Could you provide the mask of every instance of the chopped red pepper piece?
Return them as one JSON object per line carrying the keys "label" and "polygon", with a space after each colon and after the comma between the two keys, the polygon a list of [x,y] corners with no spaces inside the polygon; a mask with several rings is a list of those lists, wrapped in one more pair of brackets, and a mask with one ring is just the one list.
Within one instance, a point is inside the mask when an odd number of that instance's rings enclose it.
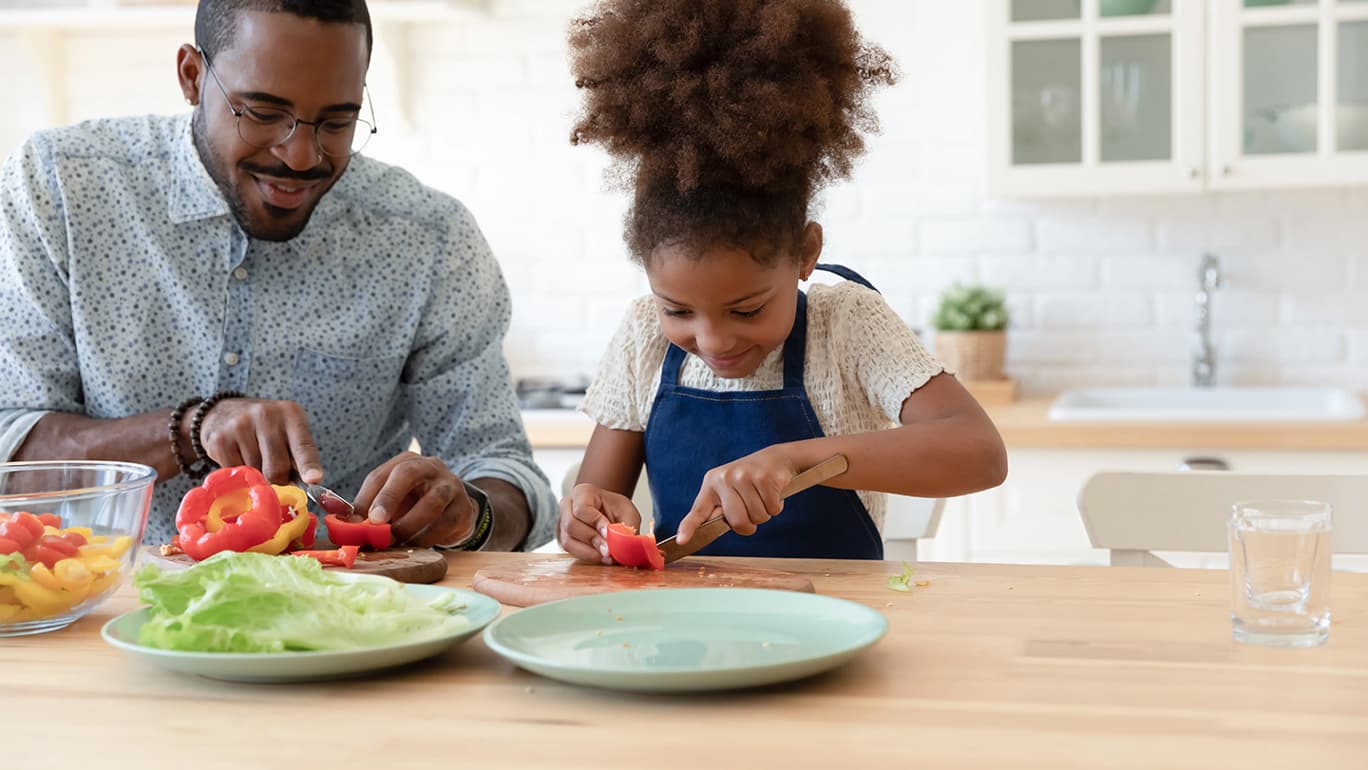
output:
{"label": "chopped red pepper piece", "polygon": [[610,557],[620,565],[635,567],[647,567],[654,570],[664,570],[664,558],[655,541],[650,535],[638,534],[625,524],[613,523],[608,526],[606,538]]}
{"label": "chopped red pepper piece", "polygon": [[61,518],[57,515],[49,512],[36,515],[40,522],[45,526],[61,529],[62,527]]}
{"label": "chopped red pepper piece", "polygon": [[293,551],[293,555],[313,558],[325,565],[340,566],[350,569],[355,564],[359,551],[359,546],[353,545],[346,545],[331,551],[315,550]]}
{"label": "chopped red pepper piece", "polygon": [[351,521],[344,519],[336,514],[328,513],[324,519],[329,538],[333,543],[339,545],[369,546],[380,551],[389,547],[392,537],[390,524],[386,523],[380,524],[372,523],[365,519]]}
{"label": "chopped red pepper piece", "polygon": [[18,511],[4,517],[0,522],[0,537],[17,543],[20,549],[27,548],[38,540],[44,533],[44,527],[39,518],[28,512]]}
{"label": "chopped red pepper piece", "polygon": [[258,470],[244,465],[214,471],[206,477],[201,486],[191,489],[183,499],[175,520],[178,530],[177,545],[189,556],[197,562],[224,550],[245,551],[270,539],[281,527],[281,516],[279,499],[275,490]]}

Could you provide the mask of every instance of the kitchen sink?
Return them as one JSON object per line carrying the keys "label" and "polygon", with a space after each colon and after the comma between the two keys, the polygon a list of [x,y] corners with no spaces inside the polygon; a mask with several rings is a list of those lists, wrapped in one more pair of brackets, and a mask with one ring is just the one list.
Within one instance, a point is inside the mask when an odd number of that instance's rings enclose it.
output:
{"label": "kitchen sink", "polygon": [[1364,407],[1357,395],[1343,389],[1311,387],[1232,387],[1186,388],[1141,387],[1137,388],[1096,388],[1065,391],[1056,398],[1048,413],[1052,421],[1201,421],[1205,422],[1260,421],[1348,421],[1364,417]]}

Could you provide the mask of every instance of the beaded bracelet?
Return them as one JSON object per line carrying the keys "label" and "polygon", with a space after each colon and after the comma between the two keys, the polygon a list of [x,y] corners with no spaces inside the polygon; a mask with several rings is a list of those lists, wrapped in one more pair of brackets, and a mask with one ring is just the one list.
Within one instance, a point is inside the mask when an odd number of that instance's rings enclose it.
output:
{"label": "beaded bracelet", "polygon": [[181,473],[192,479],[201,479],[210,470],[203,464],[196,468],[193,462],[187,464],[182,453],[180,440],[181,426],[184,415],[189,408],[204,401],[201,397],[196,396],[186,400],[174,408],[171,413],[167,425],[168,436],[173,455]]}
{"label": "beaded bracelet", "polygon": [[469,538],[457,543],[437,547],[446,550],[456,550],[477,551],[484,547],[492,533],[493,525],[493,518],[492,507],[485,492],[467,482],[463,482],[467,494],[477,505],[479,511],[474,530]]}
{"label": "beaded bracelet", "polygon": [[197,460],[203,463],[205,469],[198,478],[201,478],[210,471],[219,467],[207,454],[203,446],[201,438],[201,431],[203,420],[210,409],[222,400],[233,398],[245,398],[246,394],[234,390],[218,391],[202,401],[196,411],[192,419],[189,434],[191,446],[196,455]]}

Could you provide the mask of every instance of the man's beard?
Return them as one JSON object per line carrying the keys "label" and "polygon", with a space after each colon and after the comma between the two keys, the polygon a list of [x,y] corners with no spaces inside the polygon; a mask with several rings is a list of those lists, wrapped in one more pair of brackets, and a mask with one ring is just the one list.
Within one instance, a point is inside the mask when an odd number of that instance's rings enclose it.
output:
{"label": "man's beard", "polygon": [[[208,140],[203,107],[195,110],[192,116],[192,136],[194,145],[203,165],[219,189],[230,209],[231,214],[248,237],[256,240],[282,242],[291,240],[299,235],[307,226],[318,203],[331,189],[336,180],[329,182],[320,195],[302,214],[298,222],[287,229],[273,228],[253,220],[238,188],[231,185],[227,177],[227,164],[215,151]],[[332,177],[331,169],[326,171],[312,170],[304,172],[295,172],[282,164],[272,169],[249,167],[251,170],[279,178],[313,181]],[[276,209],[268,204],[263,205],[269,213]],[[281,211],[282,216],[295,212]]]}

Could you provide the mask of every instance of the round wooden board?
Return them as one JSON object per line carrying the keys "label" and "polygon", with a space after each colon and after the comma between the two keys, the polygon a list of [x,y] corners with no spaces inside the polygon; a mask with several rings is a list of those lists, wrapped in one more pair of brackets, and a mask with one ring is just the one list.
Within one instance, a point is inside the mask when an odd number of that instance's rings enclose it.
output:
{"label": "round wooden board", "polygon": [[[383,551],[361,551],[355,564],[351,569],[325,565],[325,570],[339,570],[357,573],[382,575],[406,583],[434,583],[443,579],[447,572],[447,560],[442,553],[428,549],[391,549]],[[146,561],[163,567],[186,568],[195,562],[183,553],[164,557],[155,545],[143,548],[142,558]],[[291,555],[282,558],[296,558]]]}
{"label": "round wooden board", "polygon": [[814,592],[813,584],[807,577],[771,569],[753,568],[730,564],[722,565],[708,558],[686,558],[667,565],[663,571],[583,563],[571,557],[554,559],[504,567],[487,567],[475,572],[472,588],[507,605],[522,607],[578,596],[625,590],[661,588],[742,587]]}

